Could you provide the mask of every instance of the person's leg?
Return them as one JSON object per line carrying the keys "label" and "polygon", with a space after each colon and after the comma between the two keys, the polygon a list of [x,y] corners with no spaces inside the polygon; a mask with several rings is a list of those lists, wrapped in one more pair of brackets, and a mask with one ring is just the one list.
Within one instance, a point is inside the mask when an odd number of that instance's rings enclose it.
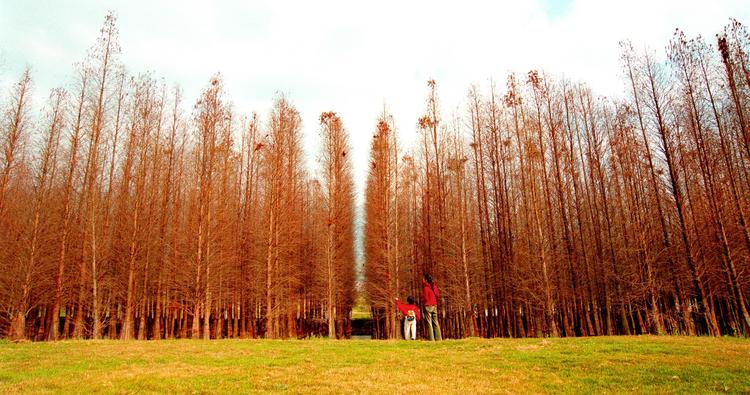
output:
{"label": "person's leg", "polygon": [[407,339],[412,340],[416,340],[416,320],[412,321],[410,321],[409,330],[410,337],[408,336],[407,335]]}
{"label": "person's leg", "polygon": [[429,307],[425,307],[426,313],[426,320],[429,338],[431,341],[435,339],[434,337],[433,326],[433,314],[435,307],[431,306],[427,306]]}
{"label": "person's leg", "polygon": [[434,327],[435,337],[437,341],[441,341],[442,339],[440,327],[439,322],[437,309],[436,308],[434,315]]}

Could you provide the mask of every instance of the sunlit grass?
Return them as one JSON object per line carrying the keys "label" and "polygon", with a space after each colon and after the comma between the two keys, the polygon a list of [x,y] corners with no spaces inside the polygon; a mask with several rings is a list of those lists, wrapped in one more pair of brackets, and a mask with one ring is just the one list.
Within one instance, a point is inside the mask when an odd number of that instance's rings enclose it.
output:
{"label": "sunlit grass", "polygon": [[507,392],[518,393],[540,392],[559,393],[614,392],[665,393],[750,392],[750,340],[734,338],[642,337],[600,337],[602,338],[495,340],[475,339],[439,342],[299,340],[291,341],[252,340],[176,341],[69,341],[45,343],[0,343],[0,393],[37,392],[87,393],[92,392],[177,392],[226,393],[284,391],[311,393],[329,392],[386,393],[400,392],[465,393]]}
{"label": "sunlit grass", "polygon": [[366,300],[364,296],[361,293],[356,299],[352,310],[352,314],[351,319],[367,319],[371,318],[370,304]]}

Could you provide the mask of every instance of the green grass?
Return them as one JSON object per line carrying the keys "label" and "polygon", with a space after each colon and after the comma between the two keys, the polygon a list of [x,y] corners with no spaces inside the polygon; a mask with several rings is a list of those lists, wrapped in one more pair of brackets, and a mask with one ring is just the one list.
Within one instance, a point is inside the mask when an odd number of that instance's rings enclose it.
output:
{"label": "green grass", "polygon": [[361,294],[356,297],[355,304],[352,310],[352,319],[370,319],[371,315],[370,304],[367,302],[365,297]]}
{"label": "green grass", "polygon": [[176,341],[69,341],[42,343],[0,343],[0,393],[88,393],[92,392],[141,393],[233,393],[285,391],[299,393],[343,392],[388,393],[454,393],[471,394],[493,392],[532,393],[675,393],[750,392],[750,340],[733,338],[652,337],[648,336],[563,339],[475,339],[441,342],[296,340],[290,341],[252,340]]}

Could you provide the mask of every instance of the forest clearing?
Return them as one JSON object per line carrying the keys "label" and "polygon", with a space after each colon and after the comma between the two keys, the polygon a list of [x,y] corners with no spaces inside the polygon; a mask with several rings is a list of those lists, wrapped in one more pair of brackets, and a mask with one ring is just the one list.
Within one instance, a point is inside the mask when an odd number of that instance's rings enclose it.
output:
{"label": "forest clearing", "polygon": [[624,336],[556,339],[469,339],[444,341],[439,343],[394,341],[336,341],[324,339],[284,341],[271,340],[159,341],[83,341],[0,343],[0,393],[90,393],[94,392],[139,393],[237,393],[260,392],[351,393],[386,393],[434,391],[440,393],[603,393],[745,393],[750,391],[750,340],[738,338]]}

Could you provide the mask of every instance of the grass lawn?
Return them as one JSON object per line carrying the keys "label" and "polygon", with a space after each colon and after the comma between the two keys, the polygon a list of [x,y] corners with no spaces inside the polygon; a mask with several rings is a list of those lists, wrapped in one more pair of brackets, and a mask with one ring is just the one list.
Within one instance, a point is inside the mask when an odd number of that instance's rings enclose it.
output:
{"label": "grass lawn", "polygon": [[233,393],[283,391],[300,393],[341,392],[389,393],[399,392],[420,393],[527,393],[531,392],[566,393],[608,392],[665,393],[750,392],[750,340],[733,338],[654,337],[649,336],[554,339],[473,339],[441,342],[296,340],[290,341],[253,340],[97,341],[67,341],[43,343],[0,343],[0,394],[27,392],[81,393],[100,392],[166,392]]}

